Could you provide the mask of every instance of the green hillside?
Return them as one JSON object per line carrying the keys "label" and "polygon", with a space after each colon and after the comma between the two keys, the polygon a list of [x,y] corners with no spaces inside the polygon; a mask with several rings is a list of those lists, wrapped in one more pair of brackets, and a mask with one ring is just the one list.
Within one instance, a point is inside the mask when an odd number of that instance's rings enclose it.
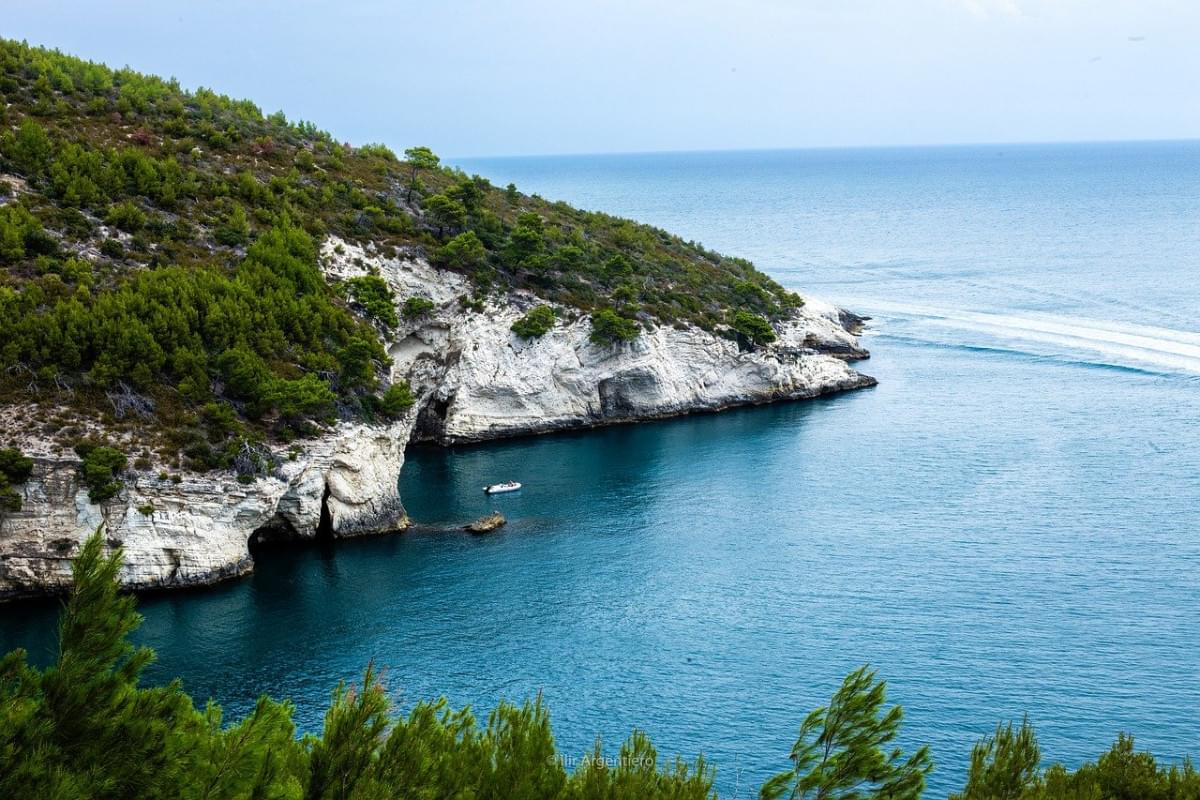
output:
{"label": "green hillside", "polygon": [[[329,235],[376,246],[382,253],[420,256],[470,277],[475,295],[461,298],[463,309],[481,309],[481,298],[521,288],[596,316],[595,339],[602,343],[635,337],[648,325],[692,323],[713,331],[784,315],[802,301],[741,259],[725,257],[652,227],[551,202],[444,167],[428,149],[415,146],[400,159],[384,145],[346,145],[322,130],[205,89],[187,92],[174,82],[0,39],[0,403],[93,412],[109,428],[154,431],[162,456],[198,470],[230,465],[247,441],[304,436],[332,419],[394,416],[413,402],[406,386],[383,387],[381,334],[396,324],[395,302],[416,316],[427,310],[422,298],[392,298],[383,282],[369,278],[331,284],[318,269],[318,246]],[[41,411],[38,422],[65,444],[77,442],[73,416]]]}

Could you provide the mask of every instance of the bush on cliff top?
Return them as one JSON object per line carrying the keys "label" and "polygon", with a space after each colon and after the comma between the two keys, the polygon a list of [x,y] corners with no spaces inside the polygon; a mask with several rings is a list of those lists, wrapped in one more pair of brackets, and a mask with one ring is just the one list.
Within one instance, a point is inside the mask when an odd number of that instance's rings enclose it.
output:
{"label": "bush on cliff top", "polygon": [[589,337],[594,344],[610,344],[631,341],[641,333],[641,326],[634,320],[620,316],[617,312],[611,309],[603,309],[592,314],[592,329]]}
{"label": "bush on cliff top", "polygon": [[732,327],[748,343],[753,346],[760,346],[775,341],[777,336],[769,321],[762,317],[740,309],[734,316]]}
{"label": "bush on cliff top", "polygon": [[[0,659],[0,797],[118,800],[144,798],[383,800],[387,798],[524,798],[528,800],[668,800],[700,800],[712,797],[714,770],[706,761],[661,760],[647,736],[636,731],[613,758],[598,744],[568,772],[567,758],[556,749],[547,709],[538,699],[518,706],[503,701],[481,725],[470,709],[452,710],[445,700],[416,703],[407,715],[395,715],[379,672],[370,665],[357,687],[337,686],[320,733],[296,737],[290,703],[262,697],[244,719],[226,721],[215,702],[198,709],[179,681],[157,686],[141,685],[141,673],[155,655],[129,640],[141,622],[134,597],[119,590],[120,549],[106,556],[99,531],[87,540],[73,566],[74,583],[60,618],[58,660],[44,670],[28,665],[24,651],[16,650]],[[904,716],[900,706],[886,706],[885,683],[864,667],[848,676],[827,705],[806,717],[791,753],[791,765],[764,785],[759,797],[842,800],[917,800],[932,762],[925,747],[904,755],[895,743]],[[1017,730],[1003,726],[975,747],[965,788],[954,800],[1190,800],[1200,795],[1200,775],[1189,765],[1161,767],[1150,754],[1135,752],[1132,738],[1123,735],[1099,760],[1072,771],[1056,764],[1044,769],[1032,728],[1027,723]]]}
{"label": "bush on cliff top", "polygon": [[436,308],[435,304],[429,299],[424,297],[414,296],[406,299],[402,307],[402,314],[405,319],[410,320],[417,319],[430,313]]}
{"label": "bush on cliff top", "polygon": [[388,328],[395,328],[398,324],[392,291],[385,280],[376,275],[365,275],[349,279],[346,283],[351,295],[356,302],[362,305],[367,315],[377,320]]}
{"label": "bush on cliff top", "polygon": [[124,483],[117,478],[126,468],[128,463],[124,454],[110,446],[89,442],[84,442],[76,445],[75,450],[82,460],[80,470],[83,484],[89,489],[89,500],[98,503],[115,497],[124,487]]}
{"label": "bush on cliff top", "polygon": [[32,475],[33,461],[14,448],[2,448],[0,452],[0,512],[9,512],[22,510],[22,497],[13,487],[23,483]]}
{"label": "bush on cliff top", "polygon": [[400,381],[393,384],[384,392],[380,404],[380,410],[387,416],[395,418],[400,416],[415,404],[415,399],[408,381]]}
{"label": "bush on cliff top", "polygon": [[544,335],[552,329],[557,319],[556,313],[552,307],[544,304],[532,309],[512,324],[511,330],[519,336],[525,338],[536,338]]}

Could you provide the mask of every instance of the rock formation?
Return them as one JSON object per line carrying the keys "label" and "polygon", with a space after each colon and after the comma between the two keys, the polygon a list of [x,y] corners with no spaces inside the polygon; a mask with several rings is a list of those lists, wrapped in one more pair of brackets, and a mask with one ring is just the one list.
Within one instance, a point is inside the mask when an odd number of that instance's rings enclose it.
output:
{"label": "rock formation", "polygon": [[214,582],[252,569],[250,547],[257,541],[353,536],[398,530],[408,525],[396,484],[410,439],[452,444],[642,420],[778,400],[805,398],[872,385],[874,380],[851,369],[846,360],[866,357],[855,336],[860,318],[812,298],[790,319],[776,325],[777,342],[753,349],[696,327],[653,326],[631,343],[598,345],[589,340],[590,320],[576,310],[562,308],[556,327],[537,339],[522,339],[510,330],[513,321],[542,300],[521,291],[488,301],[481,312],[459,303],[472,289],[461,275],[435,269],[419,258],[385,258],[346,242],[329,239],[321,250],[327,276],[338,280],[373,271],[388,281],[399,303],[416,295],[434,301],[434,311],[402,324],[386,337],[393,380],[409,379],[418,403],[403,419],[387,424],[341,423],[288,452],[279,451],[276,473],[242,485],[232,473],[183,474],[178,482],[153,471],[129,472],[119,496],[99,504],[91,502],[78,477],[79,458],[9,424],[3,434],[36,460],[33,477],[20,487],[24,508],[0,518],[0,598],[53,592],[69,579],[69,562],[86,536],[103,524],[108,542],[125,547],[124,582],[135,588],[184,586]]}

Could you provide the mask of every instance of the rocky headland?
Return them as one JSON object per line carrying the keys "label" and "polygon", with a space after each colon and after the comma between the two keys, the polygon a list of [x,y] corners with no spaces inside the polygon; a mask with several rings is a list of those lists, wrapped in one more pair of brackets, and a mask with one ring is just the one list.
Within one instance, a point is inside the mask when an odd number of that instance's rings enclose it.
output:
{"label": "rocky headland", "polygon": [[422,258],[388,257],[332,237],[322,245],[322,266],[331,281],[372,273],[381,276],[399,297],[423,296],[435,303],[433,311],[401,324],[385,340],[394,380],[408,379],[419,401],[401,419],[381,424],[341,422],[295,448],[280,448],[276,470],[246,485],[228,470],[167,476],[151,468],[131,473],[117,497],[93,503],[79,476],[80,458],[27,431],[21,412],[7,414],[1,433],[35,460],[32,477],[19,487],[23,507],[0,518],[0,598],[54,593],[68,582],[70,561],[87,535],[102,525],[109,543],[126,551],[123,579],[131,588],[183,587],[217,582],[252,570],[251,549],[256,542],[354,536],[403,530],[409,522],[396,486],[407,444],[416,441],[451,445],[714,411],[736,406],[806,398],[873,385],[873,379],[854,370],[847,361],[866,357],[855,336],[861,319],[811,298],[787,320],[776,324],[777,341],[751,349],[693,326],[655,326],[630,343],[596,344],[590,340],[587,317],[564,307],[555,326],[540,338],[524,339],[511,332],[512,322],[543,300],[528,291],[489,301],[483,311],[464,309],[458,301],[469,289],[461,274],[435,268]]}

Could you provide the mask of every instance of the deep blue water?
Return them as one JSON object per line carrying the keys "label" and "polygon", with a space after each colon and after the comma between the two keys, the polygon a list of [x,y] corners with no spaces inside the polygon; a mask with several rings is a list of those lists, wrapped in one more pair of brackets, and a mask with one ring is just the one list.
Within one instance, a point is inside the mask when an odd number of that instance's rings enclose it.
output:
{"label": "deep blue water", "polygon": [[[906,706],[905,744],[930,743],[938,763],[930,797],[960,786],[971,743],[1001,720],[1031,716],[1047,756],[1074,764],[1098,754],[1124,729],[1161,757],[1200,755],[1200,230],[1200,144],[1165,143],[499,159],[463,164],[503,184],[652,222],[725,251],[746,255],[787,285],[833,299],[875,317],[867,339],[878,388],[824,400],[448,451],[414,450],[401,478],[406,505],[426,527],[401,536],[271,554],[248,579],[208,591],[148,598],[142,639],[160,652],[153,676],[182,675],[189,690],[243,712],[260,692],[294,698],[302,726],[317,727],[331,687],[373,658],[384,665],[402,703],[442,694],[487,710],[499,699],[545,694],[563,750],[582,754],[598,734],[615,746],[634,726],[645,727],[664,753],[705,754],[716,762],[722,795],[752,796],[763,777],[782,767],[799,722],[853,667],[868,661],[888,679],[891,699]],[[45,654],[52,633],[50,604],[0,607],[0,648],[24,643]],[[510,517],[509,527],[485,539],[445,530],[495,507]],[[485,500],[479,486],[510,477],[527,483],[522,493]]]}

